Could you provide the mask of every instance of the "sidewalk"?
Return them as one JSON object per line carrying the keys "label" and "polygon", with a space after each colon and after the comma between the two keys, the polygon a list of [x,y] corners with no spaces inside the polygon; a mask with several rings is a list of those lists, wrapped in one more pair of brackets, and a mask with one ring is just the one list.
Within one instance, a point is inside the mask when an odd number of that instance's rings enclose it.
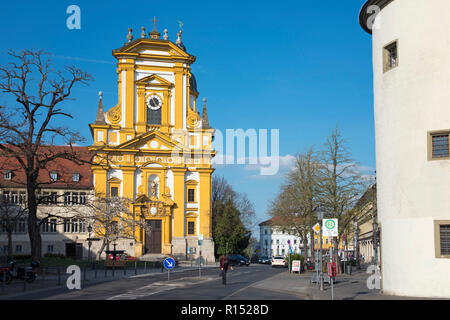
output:
{"label": "sidewalk", "polygon": [[[262,289],[294,293],[307,300],[331,300],[331,286],[327,283],[324,284],[324,290],[320,291],[318,283],[311,283],[311,278],[314,272],[308,272],[300,274],[295,274],[287,271],[259,283],[254,286]],[[336,281],[333,285],[333,296],[334,300],[423,300],[423,298],[418,298],[383,295],[380,290],[370,290],[367,286],[367,280],[370,275],[364,270],[353,271],[352,275],[338,275]]]}

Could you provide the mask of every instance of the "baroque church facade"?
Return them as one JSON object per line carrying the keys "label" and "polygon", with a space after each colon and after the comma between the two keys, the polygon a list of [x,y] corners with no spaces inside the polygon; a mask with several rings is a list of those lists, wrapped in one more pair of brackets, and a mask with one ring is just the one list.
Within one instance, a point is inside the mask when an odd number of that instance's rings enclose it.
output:
{"label": "baroque church facade", "polygon": [[90,124],[94,144],[88,148],[95,155],[92,167],[94,186],[96,196],[105,197],[115,196],[131,199],[130,211],[134,219],[144,219],[146,227],[136,226],[134,241],[118,239],[117,248],[137,257],[148,255],[171,255],[180,259],[201,257],[210,261],[214,260],[214,243],[212,237],[211,192],[212,159],[216,153],[211,147],[215,132],[209,125],[205,98],[201,116],[199,112],[197,82],[190,68],[197,58],[188,53],[181,39],[181,29],[177,36],[176,44],[170,41],[166,29],[162,38],[155,26],[147,38],[144,27],[139,38],[133,39],[130,28],[126,45],[112,52],[117,61],[118,89],[118,103],[104,111],[101,92],[96,121]]}

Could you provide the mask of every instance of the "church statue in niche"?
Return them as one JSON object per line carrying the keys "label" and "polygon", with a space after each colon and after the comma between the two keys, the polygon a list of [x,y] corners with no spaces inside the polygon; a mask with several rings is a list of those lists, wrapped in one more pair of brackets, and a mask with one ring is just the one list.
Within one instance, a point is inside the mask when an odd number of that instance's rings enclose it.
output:
{"label": "church statue in niche", "polygon": [[158,183],[156,181],[152,181],[151,184],[151,190],[150,197],[153,198],[158,198]]}

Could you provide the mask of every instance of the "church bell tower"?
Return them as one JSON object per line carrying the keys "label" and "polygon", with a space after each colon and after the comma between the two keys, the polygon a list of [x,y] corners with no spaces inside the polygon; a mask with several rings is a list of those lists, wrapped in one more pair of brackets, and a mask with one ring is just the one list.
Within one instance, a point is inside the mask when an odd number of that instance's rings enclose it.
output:
{"label": "church bell tower", "polygon": [[144,219],[149,228],[136,227],[134,241],[124,240],[116,247],[138,257],[148,255],[171,255],[181,259],[202,257],[210,261],[214,261],[214,245],[212,237],[211,200],[211,176],[213,171],[211,161],[215,154],[211,145],[215,130],[210,127],[206,109],[206,99],[203,99],[203,113],[199,112],[197,104],[199,94],[195,77],[190,68],[197,58],[188,53],[182,41],[182,30],[178,31],[175,43],[170,41],[167,28],[162,38],[156,27],[157,20],[153,18],[153,29],[147,36],[145,27],[141,28],[140,37],[135,39],[130,28],[125,45],[111,52],[117,60],[118,90],[118,103],[104,112],[101,94],[98,108],[96,121],[90,125],[94,143],[90,148],[96,156],[93,168],[96,195],[124,197],[131,200],[131,211],[136,219]]}

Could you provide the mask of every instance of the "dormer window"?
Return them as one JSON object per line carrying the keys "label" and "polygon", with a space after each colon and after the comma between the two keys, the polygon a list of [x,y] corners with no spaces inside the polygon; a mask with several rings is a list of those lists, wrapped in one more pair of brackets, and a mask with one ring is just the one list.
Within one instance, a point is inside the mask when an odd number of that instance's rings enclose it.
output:
{"label": "dormer window", "polygon": [[74,172],[76,173],[73,173],[72,180],[75,182],[79,182],[80,180],[80,174],[78,172]]}
{"label": "dormer window", "polygon": [[7,180],[11,180],[12,178],[12,172],[13,171],[9,170],[5,172],[4,175],[4,179]]}
{"label": "dormer window", "polygon": [[58,173],[56,171],[52,171],[50,174],[50,177],[51,181],[57,181],[58,177]]}

